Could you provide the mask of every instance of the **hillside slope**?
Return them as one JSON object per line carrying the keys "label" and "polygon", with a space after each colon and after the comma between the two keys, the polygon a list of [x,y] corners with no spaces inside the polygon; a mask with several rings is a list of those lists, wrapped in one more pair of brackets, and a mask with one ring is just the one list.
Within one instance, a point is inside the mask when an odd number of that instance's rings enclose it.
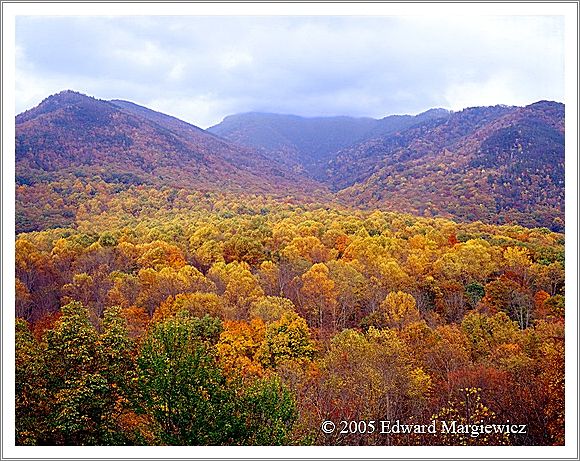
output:
{"label": "hillside slope", "polygon": [[199,128],[174,118],[125,101],[101,101],[69,90],[47,98],[37,107],[16,117],[16,148],[17,176],[25,180],[35,173],[49,173],[49,177],[60,174],[64,171],[92,169],[109,174],[130,172],[145,181],[162,180],[181,185],[191,185],[212,187],[237,186],[243,188],[250,186],[262,191],[282,183],[289,188],[299,179],[285,171],[283,167],[259,152],[231,144],[210,134]]}
{"label": "hillside slope", "polygon": [[452,216],[465,220],[480,220],[497,223],[512,222],[528,226],[546,226],[559,231],[563,230],[564,210],[564,106],[558,103],[543,101],[524,107],[497,107],[474,108],[455,113],[445,122],[429,122],[399,134],[366,142],[340,152],[327,169],[329,182],[342,198],[358,206],[380,207],[407,211],[418,214]]}
{"label": "hillside slope", "polygon": [[371,118],[359,118],[343,116],[329,117],[302,117],[298,116],[266,113],[248,113],[228,116],[219,124],[209,128],[208,131],[232,142],[255,148],[262,148],[270,152],[273,157],[281,161],[290,162],[300,166],[309,176],[324,181],[326,164],[333,159],[336,153],[340,150],[368,139],[383,136],[403,130],[428,120],[445,118],[449,113],[442,109],[435,109],[416,116],[404,115],[392,115],[379,120]]}
{"label": "hillside slope", "polygon": [[[49,97],[36,107],[16,116],[16,173],[17,195],[17,229],[22,230],[34,230],[50,226],[70,224],[76,211],[74,206],[65,206],[71,195],[71,184],[82,179],[83,188],[90,189],[96,182],[114,186],[112,192],[140,186],[180,188],[199,191],[224,191],[236,193],[255,193],[315,197],[324,187],[304,177],[256,150],[232,144],[183,121],[125,101],[103,101],[72,91],[65,91]],[[46,207],[47,217],[42,217],[42,206]]]}

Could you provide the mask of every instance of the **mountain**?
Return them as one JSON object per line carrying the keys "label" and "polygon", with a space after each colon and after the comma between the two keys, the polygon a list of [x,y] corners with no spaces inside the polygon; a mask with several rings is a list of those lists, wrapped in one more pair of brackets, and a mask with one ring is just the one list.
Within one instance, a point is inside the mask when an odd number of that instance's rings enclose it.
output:
{"label": "mountain", "polygon": [[208,131],[233,142],[269,151],[271,157],[290,163],[333,190],[341,201],[359,207],[376,207],[410,212],[421,215],[436,215],[497,223],[514,222],[529,226],[543,226],[562,231],[564,216],[564,105],[555,102],[541,101],[525,107],[501,106],[475,107],[456,112],[435,108],[416,116],[394,115],[381,119],[341,117],[306,118],[290,115],[252,113],[229,116]]}
{"label": "mountain", "polygon": [[433,120],[396,134],[365,142],[340,151],[327,167],[327,180],[342,199],[357,206],[376,207],[407,211],[418,214],[448,216],[470,221],[479,220],[498,223],[513,222],[528,226],[543,226],[563,231],[564,209],[564,106],[560,103],[541,101],[525,107],[509,107],[503,106],[471,108],[451,114],[447,120]]}
{"label": "mountain", "polygon": [[148,187],[167,195],[179,190],[198,192],[214,191],[239,194],[262,194],[296,202],[337,203],[350,207],[403,211],[418,215],[451,217],[459,220],[539,226],[561,231],[564,225],[564,105],[556,102],[540,101],[525,107],[505,106],[475,107],[456,112],[434,109],[418,115],[394,115],[381,119],[342,117],[307,118],[289,115],[254,113],[230,116],[207,131],[171,116],[122,100],[103,101],[70,90],[49,97],[36,107],[16,116],[17,230],[26,231],[72,224],[77,213],[79,199],[91,201],[93,207],[103,206],[92,200],[96,193],[116,194],[137,187]]}
{"label": "mountain", "polygon": [[403,115],[392,115],[379,120],[371,118],[358,118],[342,116],[334,117],[315,117],[309,118],[297,116],[266,113],[247,113],[228,116],[219,124],[209,128],[208,131],[232,142],[250,147],[265,149],[277,160],[299,166],[309,175],[319,180],[324,178],[326,164],[334,158],[334,154],[344,148],[371,138],[387,135],[433,119],[442,119],[448,116],[448,111],[441,109],[433,109],[417,116]]}
{"label": "mountain", "polygon": [[[20,230],[35,230],[39,228],[71,224],[76,212],[75,205],[68,201],[70,206],[58,205],[72,193],[72,180],[81,179],[89,183],[102,182],[101,189],[114,184],[113,192],[143,185],[159,188],[168,186],[198,191],[223,191],[315,197],[324,187],[302,176],[257,150],[232,144],[199,128],[177,119],[126,101],[104,101],[72,91],[65,91],[49,97],[34,108],[16,116],[16,172],[17,198],[20,202],[17,215]],[[41,208],[44,201],[51,218],[44,216]]]}
{"label": "mountain", "polygon": [[292,190],[301,179],[258,151],[232,144],[201,129],[175,118],[126,101],[103,101],[68,90],[49,97],[38,106],[21,114],[16,117],[16,161],[17,183],[31,183],[37,178],[56,178],[68,173],[81,171],[85,174],[101,174],[110,179],[140,183],[157,183],[161,181],[179,186],[245,188],[249,186],[258,190],[276,189],[281,185]]}

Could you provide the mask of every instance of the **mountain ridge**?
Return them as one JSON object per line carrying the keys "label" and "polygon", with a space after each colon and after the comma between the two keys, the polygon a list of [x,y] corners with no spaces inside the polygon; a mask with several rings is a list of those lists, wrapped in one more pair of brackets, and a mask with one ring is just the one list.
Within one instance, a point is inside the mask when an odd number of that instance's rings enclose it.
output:
{"label": "mountain ridge", "polygon": [[[433,127],[393,148],[388,144],[373,146],[360,145],[339,155],[342,164],[334,167],[333,174],[340,178],[348,178],[352,169],[357,176],[339,190],[339,196],[360,205],[409,210],[414,213],[500,223],[515,221],[523,225],[549,227],[555,230],[563,230],[564,208],[564,107],[561,103],[545,102],[522,107],[471,108],[454,114],[447,124]],[[352,162],[357,155],[362,160]]]}
{"label": "mountain ridge", "polygon": [[16,165],[17,185],[25,186],[58,182],[65,178],[94,177],[126,188],[146,184],[159,187],[263,193],[325,201],[338,201],[346,206],[404,211],[420,215],[449,217],[462,220],[483,220],[489,222],[517,222],[527,226],[542,226],[562,231],[564,214],[564,104],[550,101],[539,101],[523,107],[499,105],[468,108],[461,111],[432,109],[416,115],[392,115],[381,119],[347,117],[312,117],[256,112],[227,116],[229,128],[219,124],[206,130],[174,117],[125,100],[102,100],[69,90],[48,97],[37,106],[16,116]]}
{"label": "mountain ridge", "polygon": [[[198,161],[197,167],[225,168],[232,171],[239,169],[263,179],[266,172],[263,167],[276,168],[275,164],[261,153],[232,144],[198,127],[171,116],[147,108],[128,101],[116,100],[102,100],[68,90],[48,97],[37,106],[16,116],[16,162],[26,160],[46,171],[53,171],[64,166],[72,160],[89,165],[96,163],[96,154],[105,155],[105,161],[118,161],[126,166],[135,161],[150,174],[152,168],[161,167],[173,160],[185,162]],[[53,157],[39,162],[39,157]],[[284,171],[278,171],[276,176],[284,176]],[[86,152],[89,147],[94,148],[94,152]],[[108,152],[101,152],[103,144]],[[32,147],[36,148],[32,156]],[[253,167],[258,171],[250,171]]]}
{"label": "mountain ridge", "polygon": [[333,116],[323,117],[306,117],[290,114],[279,114],[259,112],[251,112],[227,116],[221,123],[208,128],[208,131],[235,143],[255,148],[263,148],[276,154],[276,159],[297,164],[317,180],[323,179],[325,166],[332,159],[332,155],[339,150],[371,138],[395,132],[434,118],[444,118],[449,112],[444,109],[431,109],[415,116],[407,115],[391,115],[378,119],[367,117]]}

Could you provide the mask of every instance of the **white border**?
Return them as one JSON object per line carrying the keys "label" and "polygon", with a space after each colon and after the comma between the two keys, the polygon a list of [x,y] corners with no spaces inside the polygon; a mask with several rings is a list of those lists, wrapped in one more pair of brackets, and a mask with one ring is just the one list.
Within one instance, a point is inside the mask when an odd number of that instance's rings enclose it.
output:
{"label": "white border", "polygon": [[4,304],[2,337],[3,347],[3,440],[2,455],[7,458],[142,458],[314,458],[461,458],[564,458],[577,459],[577,340],[577,287],[573,281],[578,280],[577,215],[578,174],[577,165],[577,82],[577,3],[381,3],[257,3],[34,3],[3,3],[3,98],[2,103],[3,133],[14,133],[15,43],[15,16],[20,15],[290,15],[421,15],[432,17],[452,15],[562,15],[566,17],[566,272],[567,287],[566,336],[566,447],[249,447],[14,447],[14,328],[14,310],[10,308],[14,303],[14,155],[14,137],[9,135],[2,137],[3,187],[2,295]]}
{"label": "white border", "polygon": [[502,2],[497,4],[478,2],[425,2],[421,3],[399,2],[395,3],[357,2],[344,3],[316,2],[293,3],[289,2],[264,2],[256,1],[221,3],[213,2],[177,3],[165,2],[149,3],[133,2],[95,3],[41,2],[33,4],[22,2],[5,4],[6,11],[12,15],[59,15],[63,16],[86,15],[114,16],[119,15],[133,16],[138,15],[178,16],[185,15],[206,15],[227,16],[231,15],[252,16],[285,15],[351,15],[355,16],[400,15],[423,16],[432,17],[494,15],[574,15],[574,5],[569,2],[520,3],[516,2]]}
{"label": "white border", "polygon": [[578,343],[579,339],[578,320],[578,235],[578,193],[579,189],[578,176],[578,35],[578,19],[577,14],[565,16],[565,40],[566,44],[565,67],[566,78],[565,83],[565,126],[566,130],[565,149],[566,160],[565,183],[565,256],[566,260],[565,269],[566,291],[565,346],[565,400],[566,404],[565,423],[566,447],[572,440],[576,445],[575,457],[577,455],[578,445]]}

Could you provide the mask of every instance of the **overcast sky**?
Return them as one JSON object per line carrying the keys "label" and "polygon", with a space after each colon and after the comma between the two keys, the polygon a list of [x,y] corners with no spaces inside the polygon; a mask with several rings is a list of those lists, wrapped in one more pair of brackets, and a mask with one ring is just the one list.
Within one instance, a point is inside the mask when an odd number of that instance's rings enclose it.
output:
{"label": "overcast sky", "polygon": [[228,114],[253,111],[289,113],[307,116],[342,115],[381,117],[392,114],[414,114],[435,107],[459,110],[466,107],[498,104],[523,105],[543,99],[564,101],[564,20],[557,16],[505,16],[428,18],[403,16],[149,16],[132,17],[60,16],[19,16],[16,22],[16,110],[20,112],[36,105],[47,96],[65,89],[72,89],[103,99],[126,99],[178,117],[204,128],[220,122]]}

